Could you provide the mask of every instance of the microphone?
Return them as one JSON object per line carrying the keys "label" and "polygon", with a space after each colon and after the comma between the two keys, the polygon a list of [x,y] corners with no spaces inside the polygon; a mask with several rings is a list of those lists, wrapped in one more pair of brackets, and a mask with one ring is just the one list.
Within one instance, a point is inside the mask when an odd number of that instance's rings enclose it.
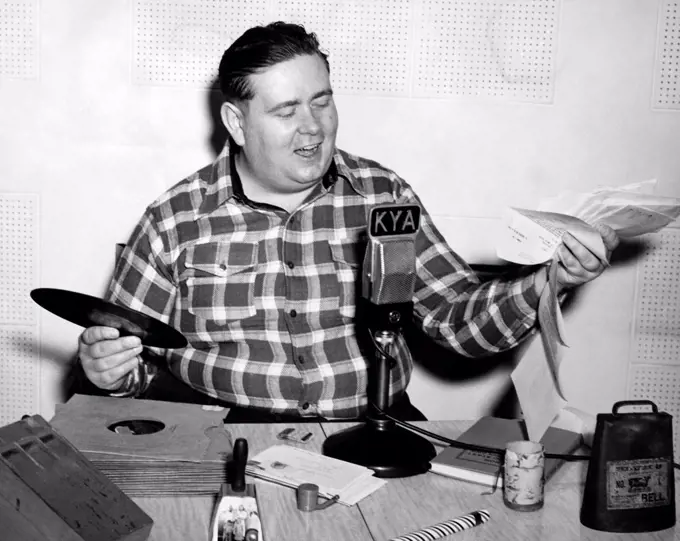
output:
{"label": "microphone", "polygon": [[361,314],[364,314],[374,330],[385,330],[398,331],[412,312],[413,306],[412,300],[416,278],[415,268],[416,252],[416,239],[420,226],[421,207],[417,204],[391,204],[375,206],[370,210],[368,224],[369,241],[363,263],[362,280]]}
{"label": "microphone", "polygon": [[[420,226],[421,208],[418,204],[391,204],[372,207],[368,218],[368,244],[363,263],[361,296],[357,301],[358,318],[371,334],[376,350],[372,373],[369,377],[369,406],[365,423],[330,435],[323,444],[323,453],[334,458],[372,468],[376,477],[403,477],[424,473],[430,469],[430,460],[437,454],[432,444],[420,436],[397,425],[380,412],[386,410],[389,402],[390,371],[393,359],[389,352],[397,334],[412,315],[415,283],[416,241]],[[371,399],[372,387],[376,395]]]}

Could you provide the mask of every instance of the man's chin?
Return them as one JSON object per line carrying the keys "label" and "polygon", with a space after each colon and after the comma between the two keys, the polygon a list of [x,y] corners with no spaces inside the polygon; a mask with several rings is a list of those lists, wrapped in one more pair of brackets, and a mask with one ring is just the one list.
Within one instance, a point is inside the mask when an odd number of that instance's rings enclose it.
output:
{"label": "man's chin", "polygon": [[298,169],[294,177],[298,183],[309,186],[317,183],[322,180],[329,168],[330,162],[327,164],[316,164],[304,167]]}

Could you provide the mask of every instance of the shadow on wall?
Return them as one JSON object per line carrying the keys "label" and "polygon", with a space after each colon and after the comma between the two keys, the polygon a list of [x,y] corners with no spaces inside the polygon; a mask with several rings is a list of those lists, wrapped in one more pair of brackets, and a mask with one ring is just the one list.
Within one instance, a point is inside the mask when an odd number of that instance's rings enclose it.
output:
{"label": "shadow on wall", "polygon": [[219,81],[217,77],[211,85],[210,89],[206,93],[208,111],[212,126],[211,132],[209,136],[209,144],[216,158],[221,151],[227,140],[228,133],[221,119],[221,115],[220,110],[224,99],[219,87]]}
{"label": "shadow on wall", "polygon": [[[405,335],[415,363],[428,374],[435,378],[446,382],[457,383],[469,382],[480,379],[499,369],[512,370],[523,355],[527,339],[511,350],[479,359],[467,358],[437,344],[422,334],[413,330]],[[649,245],[644,238],[634,238],[632,239],[623,239],[611,259],[611,266],[626,266],[632,264],[642,256]],[[491,411],[491,415],[503,418],[516,418],[520,410],[517,396],[511,380],[509,376]],[[511,278],[521,273],[521,267],[509,265],[471,265],[483,282],[499,277]],[[581,302],[584,291],[577,288],[568,295],[561,305],[564,314],[568,314],[570,309]]]}
{"label": "shadow on wall", "polygon": [[[102,396],[107,396],[108,394],[91,383],[85,375],[79,360],[77,349],[75,354],[68,362],[64,377],[61,382],[60,391],[63,403],[65,402],[75,394],[82,394]],[[114,268],[117,263],[126,243],[116,243],[114,247]],[[106,300],[108,291],[108,284],[100,296]],[[110,276],[106,283],[110,283],[115,269],[111,269]]]}
{"label": "shadow on wall", "polygon": [[[450,383],[465,383],[480,379],[500,369],[507,369],[515,364],[518,354],[521,350],[521,346],[512,350],[482,358],[472,359],[456,353],[434,342],[428,337],[414,329],[404,333],[407,342],[415,363],[429,375],[439,380]],[[490,414],[497,417],[506,418],[517,418],[518,406],[518,400],[510,378],[491,409]],[[514,265],[470,265],[483,282],[502,277],[510,279],[519,274],[521,269]]]}
{"label": "shadow on wall", "polygon": [[[206,90],[206,105],[211,122],[211,128],[207,137],[209,146],[215,157],[221,152],[228,138],[228,133],[221,119],[220,109],[224,100],[219,87],[219,79],[215,78]],[[60,389],[63,401],[67,400],[75,393],[103,395],[102,391],[88,381],[84,374],[76,354],[71,360],[61,383]],[[117,261],[124,244],[117,244],[115,261]],[[102,294],[102,298],[106,297],[106,290]]]}
{"label": "shadow on wall", "polygon": [[650,244],[644,237],[634,237],[636,238],[622,239],[619,246],[612,255],[610,262],[612,266],[633,264],[637,260],[643,257],[644,253],[648,248]]}

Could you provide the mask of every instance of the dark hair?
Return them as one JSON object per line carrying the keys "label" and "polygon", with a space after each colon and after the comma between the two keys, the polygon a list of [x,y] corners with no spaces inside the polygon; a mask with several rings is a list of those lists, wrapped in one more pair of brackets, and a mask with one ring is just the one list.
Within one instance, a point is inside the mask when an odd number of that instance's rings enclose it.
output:
{"label": "dark hair", "polygon": [[220,88],[226,100],[247,100],[252,99],[254,93],[248,77],[259,71],[298,56],[315,54],[321,57],[330,73],[330,68],[326,54],[322,52],[317,38],[314,33],[307,33],[303,26],[279,21],[263,26],[257,26],[249,29],[233,42],[223,54],[219,67],[219,82]]}

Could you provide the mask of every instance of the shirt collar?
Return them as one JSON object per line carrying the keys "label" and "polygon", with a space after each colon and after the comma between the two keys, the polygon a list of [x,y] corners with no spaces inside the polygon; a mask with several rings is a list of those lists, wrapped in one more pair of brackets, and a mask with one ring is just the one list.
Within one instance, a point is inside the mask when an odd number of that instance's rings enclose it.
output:
{"label": "shirt collar", "polygon": [[366,190],[361,181],[355,175],[351,168],[347,163],[345,159],[345,153],[337,148],[336,149],[331,169],[334,169],[335,178],[342,178],[346,180],[357,194],[365,198],[367,197]]}
{"label": "shirt collar", "polygon": [[[210,168],[206,184],[207,185],[203,200],[198,210],[199,214],[206,214],[214,211],[230,199],[240,203],[249,202],[243,190],[242,184],[234,163],[235,157],[230,140],[228,140]],[[366,197],[366,191],[345,161],[342,152],[337,147],[329,169],[322,180],[322,186],[326,191],[330,191],[335,183],[340,179],[347,181],[355,192],[363,197]]]}
{"label": "shirt collar", "polygon": [[202,202],[198,210],[198,214],[207,214],[212,212],[218,208],[231,198],[236,196],[231,176],[230,157],[230,143],[228,139],[222,150],[213,163],[212,166],[207,168],[207,174],[204,180],[205,190]]}

